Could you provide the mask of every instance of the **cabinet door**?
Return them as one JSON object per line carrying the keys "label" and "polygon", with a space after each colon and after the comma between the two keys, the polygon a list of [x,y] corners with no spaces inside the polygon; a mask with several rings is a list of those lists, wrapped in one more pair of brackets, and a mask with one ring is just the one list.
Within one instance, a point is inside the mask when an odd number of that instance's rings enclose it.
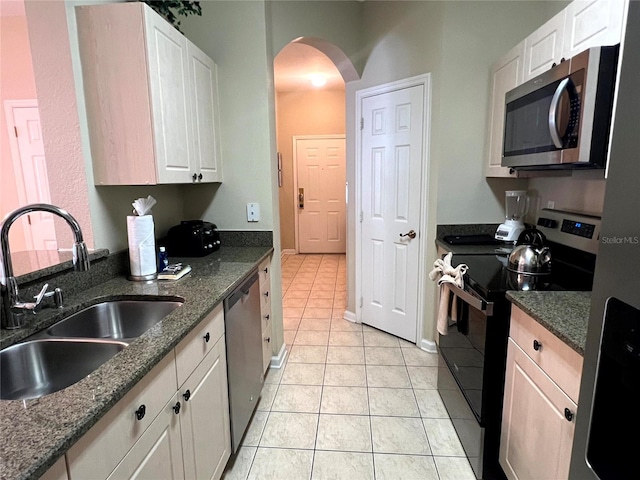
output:
{"label": "cabinet door", "polygon": [[193,155],[192,138],[192,116],[191,109],[189,67],[187,48],[187,39],[171,25],[145,5],[145,32],[147,43],[147,56],[149,64],[149,77],[157,174],[158,183],[188,183],[192,181],[193,169],[191,164]]}
{"label": "cabinet door", "polygon": [[564,31],[563,57],[569,58],[591,47],[597,46],[614,45],[621,42],[624,20],[628,6],[628,0],[592,0],[588,1],[572,1],[567,8]]}
{"label": "cabinet door", "polygon": [[491,71],[491,83],[488,125],[487,145],[487,162],[485,173],[486,177],[515,177],[515,172],[511,174],[508,167],[502,167],[501,162],[503,146],[505,103],[505,94],[520,84],[522,75],[524,54],[524,41],[511,50],[494,64]]}
{"label": "cabinet door", "polygon": [[222,182],[222,168],[220,152],[219,115],[217,84],[217,69],[214,61],[192,43],[187,40],[187,47],[190,71],[193,120],[193,161],[195,172],[203,177],[198,176],[198,182]]}
{"label": "cabinet door", "polygon": [[130,479],[141,480],[145,479],[154,480],[158,479],[175,480],[184,478],[183,461],[181,443],[179,418],[174,409],[178,399],[177,393],[164,407],[161,412],[110,475],[107,480]]}
{"label": "cabinet door", "polygon": [[[499,459],[505,473],[509,479],[557,479],[568,478],[570,459],[575,427],[575,415],[577,407],[547,375],[509,338]],[[565,416],[565,408],[571,413],[570,421]]]}
{"label": "cabinet door", "polygon": [[224,337],[222,337],[188,379],[179,391],[182,408],[180,412],[185,473],[186,479],[220,479],[231,453],[230,426],[227,383],[227,373]]}
{"label": "cabinet door", "polygon": [[551,68],[553,63],[559,63],[562,57],[564,24],[565,20],[566,10],[563,10],[526,38],[525,43],[525,58],[522,82],[524,82],[546,71]]}
{"label": "cabinet door", "polygon": [[170,353],[141,380],[108,412],[68,450],[66,454],[70,478],[75,479],[95,478],[104,479],[109,475],[150,426],[155,418],[163,411],[166,404],[176,394],[176,367],[173,353]]}

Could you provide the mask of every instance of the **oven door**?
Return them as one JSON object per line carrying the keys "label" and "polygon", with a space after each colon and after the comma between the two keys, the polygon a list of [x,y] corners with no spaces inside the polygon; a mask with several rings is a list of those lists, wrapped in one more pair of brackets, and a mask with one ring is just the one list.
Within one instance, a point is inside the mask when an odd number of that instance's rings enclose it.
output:
{"label": "oven door", "polygon": [[449,326],[447,335],[439,335],[438,390],[471,465],[477,478],[483,478],[485,450],[485,420],[483,411],[485,355],[487,324],[493,312],[493,303],[489,302],[456,287],[451,287],[458,305],[458,322]]}
{"label": "oven door", "polygon": [[456,323],[450,322],[447,335],[441,335],[439,339],[439,346],[441,355],[478,422],[483,426],[483,386],[487,322],[493,312],[493,304],[479,297],[475,292],[471,293],[454,286],[450,286],[453,300],[458,302],[458,318]]}

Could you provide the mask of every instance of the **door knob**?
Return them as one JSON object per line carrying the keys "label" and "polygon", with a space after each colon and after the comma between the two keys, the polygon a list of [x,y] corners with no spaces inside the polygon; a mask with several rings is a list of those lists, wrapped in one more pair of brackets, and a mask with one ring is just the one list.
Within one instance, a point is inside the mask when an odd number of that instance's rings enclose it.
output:
{"label": "door knob", "polygon": [[304,188],[299,188],[298,197],[299,207],[300,209],[304,209]]}
{"label": "door knob", "polygon": [[414,239],[416,236],[417,235],[415,231],[413,230],[411,230],[405,234],[399,233],[400,237],[409,237],[410,239]]}

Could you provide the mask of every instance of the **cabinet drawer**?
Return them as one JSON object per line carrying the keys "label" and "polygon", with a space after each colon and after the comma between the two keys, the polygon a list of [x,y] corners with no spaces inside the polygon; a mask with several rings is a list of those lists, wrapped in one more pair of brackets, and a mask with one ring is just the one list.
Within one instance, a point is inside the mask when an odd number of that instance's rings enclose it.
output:
{"label": "cabinet drawer", "polygon": [[271,314],[271,303],[269,300],[265,306],[261,307],[261,320],[262,330],[264,333],[267,329],[271,330],[272,317]]}
{"label": "cabinet drawer", "polygon": [[[556,383],[574,402],[578,403],[579,392],[583,360],[582,356],[569,347],[565,343],[515,305],[512,308],[510,330],[510,336],[513,340],[547,375],[553,379]],[[534,346],[534,340],[538,345],[538,350]]]}
{"label": "cabinet drawer", "polygon": [[260,294],[261,292],[260,299],[261,311],[265,311],[264,310],[268,303],[270,303],[271,297],[271,287],[270,282],[265,282],[267,283],[260,283]]}
{"label": "cabinet drawer", "polygon": [[[175,393],[176,379],[175,358],[172,351],[157,365],[67,452],[70,478],[107,478],[121,460],[152,423]],[[136,417],[136,412],[140,412],[141,419]]]}
{"label": "cabinet drawer", "polygon": [[215,345],[224,333],[224,319],[223,304],[221,303],[201,321],[199,325],[180,342],[175,348],[177,377],[177,388],[181,386],[206,355]]}
{"label": "cabinet drawer", "polygon": [[259,280],[261,285],[266,282],[269,282],[271,277],[271,259],[272,258],[268,257],[260,263],[259,268],[258,266],[259,272]]}
{"label": "cabinet drawer", "polygon": [[270,364],[271,359],[272,355],[272,337],[271,328],[267,329],[269,330],[263,332],[263,370],[266,371]]}

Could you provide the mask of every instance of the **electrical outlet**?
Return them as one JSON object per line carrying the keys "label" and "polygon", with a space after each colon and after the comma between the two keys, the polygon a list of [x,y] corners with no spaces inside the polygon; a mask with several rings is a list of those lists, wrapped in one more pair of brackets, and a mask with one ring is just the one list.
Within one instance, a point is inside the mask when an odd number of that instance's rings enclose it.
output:
{"label": "electrical outlet", "polygon": [[259,222],[260,220],[260,208],[259,203],[247,203],[247,221],[250,222]]}
{"label": "electrical outlet", "polygon": [[552,209],[556,208],[555,207],[555,201],[551,200],[548,200],[547,203],[547,208]]}

